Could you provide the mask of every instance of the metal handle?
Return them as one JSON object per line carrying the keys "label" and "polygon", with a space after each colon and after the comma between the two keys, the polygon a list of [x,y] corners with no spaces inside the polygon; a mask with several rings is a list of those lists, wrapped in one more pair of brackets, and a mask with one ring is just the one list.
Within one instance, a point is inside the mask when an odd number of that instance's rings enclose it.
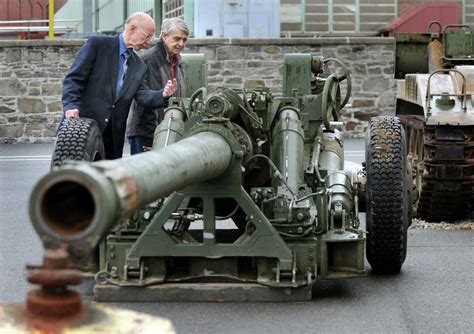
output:
{"label": "metal handle", "polygon": [[[466,28],[469,30],[471,37],[472,35],[472,29],[469,25],[461,24],[449,24],[445,26],[443,30],[443,37],[442,35],[443,40],[443,44],[444,48],[443,53],[443,58],[448,59],[453,59],[453,57],[450,58],[446,57],[445,51],[446,43],[446,33],[448,29],[455,28]],[[469,42],[472,49],[472,36],[469,40]]]}
{"label": "metal handle", "polygon": [[447,33],[445,32],[450,28],[468,28],[472,35],[472,29],[469,25],[461,24],[449,24],[445,26],[443,30],[443,35]]}
{"label": "metal handle", "polygon": [[[468,111],[467,110],[466,103],[467,99],[466,92],[466,81],[465,77],[460,71],[452,69],[439,69],[441,70],[436,70],[431,73],[428,79],[427,85],[426,100],[426,104],[428,113],[430,113],[431,107],[430,101],[432,96],[437,95],[435,94],[431,94],[430,89],[430,83],[431,79],[435,74],[442,73],[446,73],[455,72],[461,75],[462,79],[463,79],[462,90],[462,94],[461,94],[463,101],[461,106],[464,112]],[[458,96],[460,95],[454,94],[449,94],[449,96]]]}
{"label": "metal handle", "polygon": [[434,33],[431,30],[432,25],[437,25],[439,29],[438,30],[437,34],[440,34],[442,29],[442,26],[440,22],[435,20],[429,23],[428,29],[430,33]]}

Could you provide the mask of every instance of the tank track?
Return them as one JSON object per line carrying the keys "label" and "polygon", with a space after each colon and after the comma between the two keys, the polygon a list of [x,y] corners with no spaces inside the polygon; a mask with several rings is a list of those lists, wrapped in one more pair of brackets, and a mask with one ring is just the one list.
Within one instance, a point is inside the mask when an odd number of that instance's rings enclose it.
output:
{"label": "tank track", "polygon": [[467,218],[473,218],[474,188],[474,126],[425,125],[424,130],[424,163],[425,169],[423,174],[421,191],[415,216],[428,221],[450,221]]}

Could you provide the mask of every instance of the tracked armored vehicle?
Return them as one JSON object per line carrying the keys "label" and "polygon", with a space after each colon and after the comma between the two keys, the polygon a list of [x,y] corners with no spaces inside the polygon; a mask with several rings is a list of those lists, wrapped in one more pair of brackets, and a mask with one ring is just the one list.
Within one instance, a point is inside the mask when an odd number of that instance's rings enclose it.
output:
{"label": "tracked armored vehicle", "polygon": [[432,22],[430,26],[431,34],[397,34],[396,39],[396,67],[395,74],[398,81],[397,107],[396,113],[405,127],[408,152],[408,160],[413,171],[412,199],[415,216],[430,221],[453,221],[459,219],[473,217],[474,203],[474,103],[472,94],[474,94],[474,37],[471,26],[463,25],[448,25],[443,28],[436,22]]}
{"label": "tracked armored vehicle", "polygon": [[[259,81],[247,82],[242,89],[219,88],[208,94],[204,75],[194,81],[198,87],[188,98],[171,99],[162,123],[157,127],[152,151],[117,160],[88,162],[68,160],[63,148],[54,153],[62,163],[37,183],[30,198],[30,217],[46,248],[67,247],[72,264],[82,265],[98,246],[100,250],[100,267],[96,277],[95,298],[100,301],[203,300],[306,300],[311,298],[312,286],[321,280],[366,276],[364,251],[373,271],[383,273],[399,273],[406,256],[407,229],[410,219],[409,187],[411,179],[402,124],[396,117],[378,117],[372,121],[368,135],[366,173],[344,170],[344,144],[338,128],[341,110],[350,98],[350,91],[341,94],[341,82],[347,79],[350,88],[350,73],[341,61],[307,54],[289,54],[285,56],[282,96],[277,98]],[[84,128],[84,139],[91,131],[90,120],[67,120],[61,131],[65,131],[63,138],[71,138],[70,129]],[[97,157],[102,148],[96,136],[80,147],[88,149],[87,157]],[[367,207],[367,236],[359,221],[359,207]],[[196,69],[188,68],[186,73],[203,73],[204,64],[195,63]],[[341,72],[331,72],[329,64],[342,68]],[[71,158],[87,156],[76,151]],[[70,148],[74,141],[62,142]]]}

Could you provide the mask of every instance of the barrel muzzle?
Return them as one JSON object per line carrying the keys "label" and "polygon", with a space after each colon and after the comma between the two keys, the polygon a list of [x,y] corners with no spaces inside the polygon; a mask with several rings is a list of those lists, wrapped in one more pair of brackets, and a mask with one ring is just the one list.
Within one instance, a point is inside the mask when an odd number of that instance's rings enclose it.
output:
{"label": "barrel muzzle", "polygon": [[85,163],[72,163],[46,175],[37,183],[32,192],[29,205],[29,212],[33,225],[46,247],[47,246],[62,244],[80,244],[84,247],[91,248],[95,247],[103,235],[115,220],[120,212],[119,203],[114,187],[109,178],[95,168]]}

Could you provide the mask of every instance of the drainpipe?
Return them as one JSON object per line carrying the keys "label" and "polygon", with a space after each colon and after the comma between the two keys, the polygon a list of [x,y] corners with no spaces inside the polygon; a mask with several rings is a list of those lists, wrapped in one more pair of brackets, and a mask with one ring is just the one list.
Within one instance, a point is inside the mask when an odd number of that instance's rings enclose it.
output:
{"label": "drainpipe", "polygon": [[49,0],[48,17],[49,23],[49,39],[52,40],[54,39],[54,0]]}

